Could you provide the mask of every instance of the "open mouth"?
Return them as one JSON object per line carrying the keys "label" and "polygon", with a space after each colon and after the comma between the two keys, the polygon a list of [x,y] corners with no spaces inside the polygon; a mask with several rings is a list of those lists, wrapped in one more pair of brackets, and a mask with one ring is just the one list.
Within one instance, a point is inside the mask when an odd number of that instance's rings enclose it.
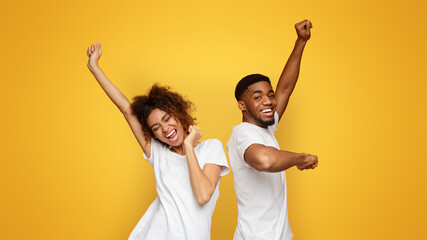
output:
{"label": "open mouth", "polygon": [[176,129],[171,130],[166,136],[166,138],[167,138],[173,142],[175,142],[178,138],[178,134]]}
{"label": "open mouth", "polygon": [[266,109],[262,109],[261,112],[263,115],[268,117],[273,116],[274,112],[272,108],[268,108]]}

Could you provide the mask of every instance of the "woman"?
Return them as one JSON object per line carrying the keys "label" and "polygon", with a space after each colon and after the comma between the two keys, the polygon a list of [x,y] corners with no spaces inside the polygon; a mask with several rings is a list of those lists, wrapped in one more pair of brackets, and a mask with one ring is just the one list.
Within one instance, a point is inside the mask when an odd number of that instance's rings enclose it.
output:
{"label": "woman", "polygon": [[192,239],[197,240],[210,239],[210,233],[211,219],[218,195],[218,184],[220,177],[228,173],[228,165],[221,142],[215,138],[198,143],[202,135],[199,128],[193,124],[195,120],[189,113],[192,108],[192,103],[183,99],[180,94],[169,91],[169,88],[156,85],[152,87],[148,95],[136,97],[132,104],[106,76],[97,64],[101,55],[101,45],[99,44],[89,46],[87,53],[89,69],[105,92],[122,113],[143,150],[145,157],[153,167],[155,175],[158,196],[148,209],[131,234],[129,239],[153,239],[157,240],[166,239]]}

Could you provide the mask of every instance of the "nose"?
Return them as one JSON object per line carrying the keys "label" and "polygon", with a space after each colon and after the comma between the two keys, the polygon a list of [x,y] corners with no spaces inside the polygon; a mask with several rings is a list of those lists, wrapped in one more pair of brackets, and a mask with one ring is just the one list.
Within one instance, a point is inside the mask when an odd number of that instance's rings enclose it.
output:
{"label": "nose", "polygon": [[263,100],[262,104],[265,105],[271,105],[271,100],[268,96],[264,96],[263,99]]}
{"label": "nose", "polygon": [[165,133],[167,132],[167,128],[166,123],[161,123],[159,124],[162,132]]}

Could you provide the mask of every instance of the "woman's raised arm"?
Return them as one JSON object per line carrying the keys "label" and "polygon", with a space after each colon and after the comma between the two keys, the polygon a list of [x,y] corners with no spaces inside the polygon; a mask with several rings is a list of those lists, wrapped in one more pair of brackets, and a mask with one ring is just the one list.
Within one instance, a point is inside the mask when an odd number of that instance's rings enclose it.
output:
{"label": "woman's raised arm", "polygon": [[151,157],[151,140],[146,138],[144,134],[140,123],[137,118],[132,111],[131,104],[127,98],[107,77],[98,65],[98,62],[102,53],[101,47],[101,43],[90,45],[87,51],[87,54],[89,58],[87,66],[102,88],[107,95],[111,100],[119,109],[122,112],[132,131],[143,150],[147,157]]}

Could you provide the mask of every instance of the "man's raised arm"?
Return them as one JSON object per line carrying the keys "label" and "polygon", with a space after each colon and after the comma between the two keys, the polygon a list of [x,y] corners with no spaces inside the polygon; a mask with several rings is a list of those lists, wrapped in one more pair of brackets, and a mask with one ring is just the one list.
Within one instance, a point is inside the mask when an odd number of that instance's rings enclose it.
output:
{"label": "man's raised arm", "polygon": [[311,35],[309,30],[313,27],[309,20],[305,20],[294,25],[298,36],[293,50],[285,66],[281,75],[278,83],[276,89],[275,97],[277,101],[277,105],[276,110],[279,116],[280,120],[288,104],[289,99],[293,91],[297,81],[299,74],[300,69],[300,65],[304,48]]}

